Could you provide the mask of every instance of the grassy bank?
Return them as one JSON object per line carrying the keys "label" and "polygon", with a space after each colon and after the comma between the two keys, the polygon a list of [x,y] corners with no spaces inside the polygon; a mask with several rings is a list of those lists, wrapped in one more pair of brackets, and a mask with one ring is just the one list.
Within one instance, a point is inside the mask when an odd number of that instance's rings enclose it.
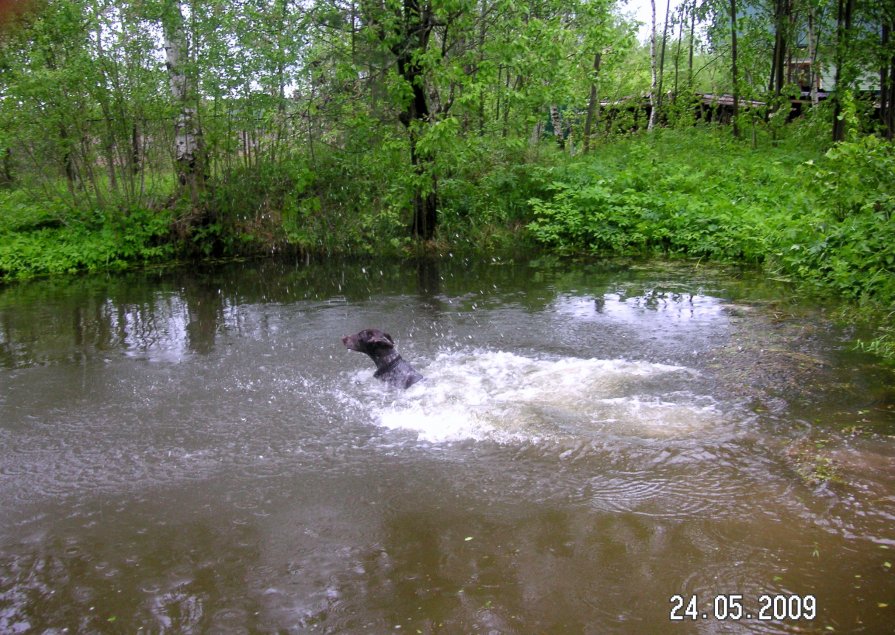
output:
{"label": "grassy bank", "polygon": [[755,150],[749,145],[710,131],[659,131],[654,135],[633,137],[599,149],[594,157],[550,169],[546,195],[531,198],[533,219],[528,228],[542,245],[564,253],[677,254],[706,259],[760,263],[769,273],[825,288],[850,299],[887,305],[895,302],[895,225],[892,221],[895,204],[895,147],[871,136],[824,151],[809,139],[795,135],[775,146]]}
{"label": "grassy bank", "polygon": [[175,245],[171,238],[172,215],[168,212],[153,212],[146,210],[130,210],[125,213],[104,214],[100,212],[75,210],[59,201],[39,199],[21,190],[0,190],[0,280],[26,279],[37,276],[123,269],[152,262],[161,262],[174,256]]}
{"label": "grassy bank", "polygon": [[818,292],[849,299],[860,314],[877,326],[877,338],[863,345],[888,358],[895,359],[895,329],[892,325],[895,291],[895,146],[874,137],[863,137],[824,149],[808,124],[793,127],[786,138],[754,149],[750,143],[736,141],[717,130],[658,131],[654,134],[631,137],[597,149],[593,156],[549,169],[546,176],[545,194],[530,198],[533,219],[527,227],[536,240],[549,249],[568,254],[667,254],[759,265],[772,276],[790,280]]}

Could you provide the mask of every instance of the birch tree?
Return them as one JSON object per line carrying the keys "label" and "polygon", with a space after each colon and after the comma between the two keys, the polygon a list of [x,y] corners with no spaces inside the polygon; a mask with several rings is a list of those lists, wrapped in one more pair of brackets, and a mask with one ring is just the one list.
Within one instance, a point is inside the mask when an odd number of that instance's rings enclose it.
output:
{"label": "birch tree", "polygon": [[169,82],[172,101],[178,111],[174,123],[174,159],[177,178],[181,192],[187,191],[194,206],[198,206],[201,194],[205,191],[205,163],[201,129],[199,123],[195,65],[190,63],[189,38],[180,0],[166,0],[163,10],[162,21],[166,67],[169,75]]}

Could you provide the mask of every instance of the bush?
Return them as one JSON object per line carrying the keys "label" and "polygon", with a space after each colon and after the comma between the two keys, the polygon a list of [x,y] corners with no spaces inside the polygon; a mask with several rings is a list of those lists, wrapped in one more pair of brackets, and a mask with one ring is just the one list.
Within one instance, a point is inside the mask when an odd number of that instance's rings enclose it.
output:
{"label": "bush", "polygon": [[725,260],[763,262],[767,248],[766,221],[783,206],[797,204],[798,195],[785,168],[799,164],[794,158],[765,164],[766,156],[757,156],[745,146],[729,141],[713,131],[656,131],[650,136],[639,136],[599,149],[596,159],[554,170],[549,197],[533,197],[530,202],[534,219],[528,226],[537,241],[565,252],[610,253],[652,253],[679,254]]}
{"label": "bush", "polygon": [[856,141],[837,144],[819,160],[807,162],[802,171],[814,192],[812,212],[779,232],[776,256],[783,267],[797,276],[833,288],[841,295],[857,300],[891,305],[895,300],[895,228],[892,222],[895,205],[895,146],[875,137],[865,137]]}
{"label": "bush", "polygon": [[[61,211],[41,213],[39,204],[31,202],[24,208],[10,208],[8,199],[3,213],[6,223],[0,230],[0,279],[20,279],[43,275],[124,268],[130,264],[156,262],[171,258],[174,250],[170,237],[171,213],[138,209],[105,218],[100,214],[90,223],[65,217]],[[12,196],[12,200],[24,200],[24,194]]]}

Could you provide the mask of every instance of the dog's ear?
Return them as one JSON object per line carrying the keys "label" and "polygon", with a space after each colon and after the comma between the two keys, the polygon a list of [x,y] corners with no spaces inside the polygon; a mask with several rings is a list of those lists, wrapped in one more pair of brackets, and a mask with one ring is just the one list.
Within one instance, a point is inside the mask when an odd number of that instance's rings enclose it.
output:
{"label": "dog's ear", "polygon": [[394,339],[387,333],[376,330],[368,330],[366,339],[368,344],[374,346],[385,346],[394,347]]}

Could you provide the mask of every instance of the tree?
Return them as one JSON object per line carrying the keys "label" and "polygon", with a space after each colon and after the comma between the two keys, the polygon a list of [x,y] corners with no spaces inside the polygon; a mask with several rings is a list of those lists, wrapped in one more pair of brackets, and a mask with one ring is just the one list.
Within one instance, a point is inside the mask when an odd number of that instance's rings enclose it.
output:
{"label": "tree", "polygon": [[846,123],[844,116],[844,94],[848,90],[847,86],[851,79],[851,71],[847,67],[850,63],[850,51],[852,36],[852,22],[855,6],[855,0],[838,0],[837,9],[837,23],[835,87],[833,118],[833,141],[841,141],[845,139]]}
{"label": "tree", "polygon": [[739,94],[738,85],[739,81],[737,63],[737,7],[736,0],[729,0],[730,4],[731,51],[732,101],[733,99],[732,114],[732,130],[734,138],[739,138],[740,134],[738,118],[739,116]]}
{"label": "tree", "polygon": [[[389,0],[381,4],[376,4],[370,1],[362,2],[360,8],[368,26],[394,57],[397,74],[404,84],[402,90],[406,92],[398,118],[408,132],[410,159],[415,179],[412,196],[412,218],[411,231],[413,236],[425,240],[434,238],[437,225],[437,180],[431,169],[432,157],[419,148],[420,137],[424,134],[424,127],[429,124],[432,114],[427,93],[427,72],[426,61],[430,51],[430,44],[437,22],[432,0]],[[441,23],[446,30],[450,23]]]}
{"label": "tree", "polygon": [[594,54],[593,69],[593,76],[591,80],[590,93],[588,103],[584,132],[584,153],[587,154],[590,148],[590,139],[592,132],[593,125],[596,119],[599,104],[598,97],[598,81],[602,56],[602,52],[598,51]]}
{"label": "tree", "polygon": [[818,25],[817,18],[818,12],[814,2],[809,0],[807,7],[807,49],[809,64],[809,74],[808,78],[810,89],[810,97],[812,106],[817,106],[819,102],[818,85],[818,62],[817,58],[818,52]]}
{"label": "tree", "polygon": [[198,207],[205,188],[206,174],[206,164],[201,129],[198,116],[198,98],[195,65],[190,63],[189,37],[186,28],[180,0],[166,0],[162,10],[162,23],[166,64],[169,75],[171,98],[178,111],[174,125],[174,157],[178,182],[182,190],[188,193],[194,207]]}
{"label": "tree", "polygon": [[599,117],[599,102],[600,86],[607,68],[611,71],[615,60],[620,56],[630,51],[631,44],[629,40],[630,28],[613,13],[614,3],[610,0],[602,0],[583,3],[575,10],[579,18],[576,26],[582,33],[581,60],[584,67],[588,94],[587,108],[583,136],[583,150],[585,154],[590,150],[591,135]]}
{"label": "tree", "polygon": [[880,76],[880,116],[885,137],[891,141],[895,136],[895,8],[891,4],[880,8],[879,18],[881,23],[880,38],[879,72]]}
{"label": "tree", "polygon": [[776,97],[779,97],[786,81],[785,73],[787,58],[789,38],[789,26],[792,20],[792,0],[774,0],[774,44],[769,85],[769,92]]}
{"label": "tree", "polygon": [[664,79],[665,57],[668,34],[668,29],[671,16],[670,5],[672,0],[667,0],[664,23],[663,27],[662,40],[659,56],[658,69],[658,79],[656,107],[657,113],[657,121],[661,114],[664,92]]}
{"label": "tree", "polygon": [[657,74],[657,53],[656,49],[657,45],[656,18],[656,11],[655,0],[650,0],[651,8],[651,25],[650,48],[650,63],[651,71],[650,94],[650,114],[648,124],[648,130],[652,130],[655,126],[657,120],[658,108],[658,100],[657,89],[658,85]]}

